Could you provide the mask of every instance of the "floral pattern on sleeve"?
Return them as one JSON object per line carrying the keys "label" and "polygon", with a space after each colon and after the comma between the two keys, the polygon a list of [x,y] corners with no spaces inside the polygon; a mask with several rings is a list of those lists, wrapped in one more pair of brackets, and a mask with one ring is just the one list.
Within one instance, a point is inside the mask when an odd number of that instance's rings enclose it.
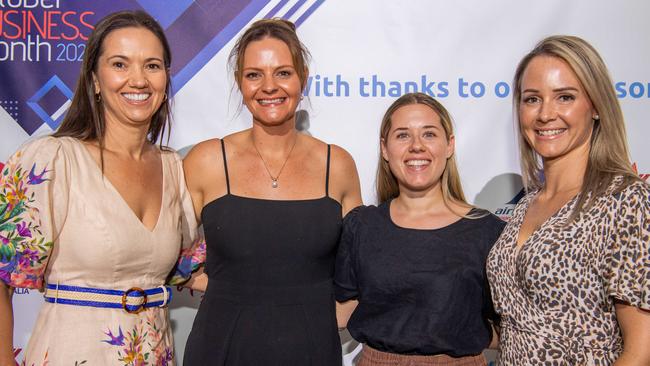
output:
{"label": "floral pattern on sleeve", "polygon": [[34,190],[48,181],[51,170],[46,166],[39,166],[36,162],[26,168],[20,163],[22,153],[18,151],[0,172],[0,279],[11,286],[18,287],[41,288],[43,280],[41,275],[43,271],[53,244],[42,232],[39,210],[36,206]]}
{"label": "floral pattern on sleeve", "polygon": [[206,244],[204,238],[200,238],[195,241],[193,245],[182,250],[178,261],[173,273],[170,277],[168,283],[172,285],[178,285],[183,283],[188,280],[195,271],[205,262],[206,254]]}

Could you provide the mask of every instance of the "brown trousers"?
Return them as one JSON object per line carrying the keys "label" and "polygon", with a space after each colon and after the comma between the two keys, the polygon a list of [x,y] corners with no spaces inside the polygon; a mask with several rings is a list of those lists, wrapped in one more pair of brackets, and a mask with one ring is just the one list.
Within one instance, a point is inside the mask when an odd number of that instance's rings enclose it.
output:
{"label": "brown trousers", "polygon": [[359,362],[356,366],[447,366],[487,366],[486,360],[483,355],[461,357],[457,358],[445,355],[422,356],[420,355],[405,355],[383,352],[364,345]]}

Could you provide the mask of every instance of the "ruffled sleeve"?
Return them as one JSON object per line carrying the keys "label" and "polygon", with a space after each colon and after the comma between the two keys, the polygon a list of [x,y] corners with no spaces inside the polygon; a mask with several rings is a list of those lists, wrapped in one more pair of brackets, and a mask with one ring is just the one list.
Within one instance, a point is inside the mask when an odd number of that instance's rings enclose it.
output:
{"label": "ruffled sleeve", "polygon": [[650,310],[650,189],[648,184],[638,182],[632,184],[619,193],[618,202],[618,208],[613,218],[614,228],[609,237],[609,241],[604,253],[602,264],[605,291],[607,295],[636,307]]}
{"label": "ruffled sleeve", "polygon": [[182,246],[178,261],[171,274],[168,279],[169,285],[180,285],[190,279],[191,275],[201,267],[205,263],[206,253],[206,244],[203,235],[198,227],[190,195],[187,189],[181,162],[179,157],[178,165],[180,170],[180,197],[182,205]]}
{"label": "ruffled sleeve", "polygon": [[335,273],[334,279],[335,287],[335,296],[337,301],[342,302],[358,298],[359,291],[356,273],[357,269],[356,247],[355,243],[358,241],[359,215],[361,207],[357,207],[348,213],[343,221],[343,226],[336,258]]}
{"label": "ruffled sleeve", "polygon": [[59,139],[47,137],[35,140],[24,145],[11,157],[0,173],[0,279],[9,286],[39,289],[43,287],[43,277],[53,246],[61,231],[67,214],[69,187],[69,167]]}

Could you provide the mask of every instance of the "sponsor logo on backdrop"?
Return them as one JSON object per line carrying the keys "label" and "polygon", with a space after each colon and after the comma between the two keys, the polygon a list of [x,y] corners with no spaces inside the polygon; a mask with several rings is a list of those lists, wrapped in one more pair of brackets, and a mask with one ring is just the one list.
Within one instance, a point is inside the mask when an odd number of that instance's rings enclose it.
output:
{"label": "sponsor logo on backdrop", "polygon": [[650,173],[639,173],[637,165],[637,163],[633,163],[633,169],[641,178],[643,180],[647,182],[649,182],[648,181],[650,177]]}
{"label": "sponsor logo on backdrop", "polygon": [[474,197],[473,202],[476,206],[490,211],[503,220],[507,222],[513,212],[516,205],[525,193],[520,175],[513,173],[504,173],[490,178],[476,196]]}
{"label": "sponsor logo on backdrop", "polygon": [[19,366],[18,357],[22,350],[21,348],[14,348],[13,353],[14,351],[14,357],[16,365],[17,366]]}
{"label": "sponsor logo on backdrop", "polygon": [[509,221],[510,217],[511,217],[518,202],[523,198],[525,194],[525,190],[522,188],[513,198],[502,206],[495,209],[494,214],[500,218],[505,221]]}
{"label": "sponsor logo on backdrop", "polygon": [[261,15],[265,18],[276,17],[294,20],[298,27],[325,1],[321,0],[311,3],[300,1],[289,4],[285,1],[281,1],[265,14],[258,14],[272,1],[268,0],[207,0],[203,1],[181,0],[114,0],[109,2],[78,0],[0,0],[0,79],[4,81],[0,92],[0,105],[30,136],[45,123],[53,130],[58,127],[69,107],[88,37],[97,21],[110,12],[127,9],[144,9],[158,20],[165,31],[172,49],[173,59],[171,70],[173,93],[178,91],[253,18]]}

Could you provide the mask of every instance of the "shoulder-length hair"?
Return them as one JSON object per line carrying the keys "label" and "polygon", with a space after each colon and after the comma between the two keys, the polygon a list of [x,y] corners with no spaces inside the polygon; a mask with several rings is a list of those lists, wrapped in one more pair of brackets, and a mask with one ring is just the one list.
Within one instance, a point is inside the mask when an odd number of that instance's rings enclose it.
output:
{"label": "shoulder-length hair", "polygon": [[61,125],[53,135],[57,137],[73,137],[83,141],[95,140],[99,142],[100,151],[103,152],[106,129],[105,119],[101,100],[97,98],[93,81],[93,74],[97,71],[98,61],[103,52],[103,44],[106,37],[112,32],[119,29],[131,27],[148,29],[161,41],[163,49],[163,59],[167,80],[165,91],[165,98],[162,104],[152,117],[147,136],[148,141],[154,144],[166,133],[169,139],[170,128],[171,106],[170,102],[171,84],[170,76],[171,52],[167,39],[161,26],[147,12],[139,11],[122,11],[110,14],[99,21],[91,33],[88,39],[77,85],[70,107]]}
{"label": "shoulder-length hair", "polygon": [[[444,106],[429,95],[422,93],[408,93],[395,100],[388,108],[383,117],[380,128],[380,141],[386,141],[392,126],[392,117],[396,110],[405,106],[417,104],[422,104],[432,109],[440,118],[441,124],[444,130],[447,142],[454,133],[452,118]],[[467,202],[464,195],[454,153],[448,158],[441,178],[442,194],[445,205],[451,209],[450,203],[454,202],[463,206],[472,207]],[[393,174],[387,161],[383,159],[380,149],[376,177],[376,192],[379,202],[383,202],[396,197],[399,195],[399,186],[397,180]],[[453,211],[461,216],[466,216]]]}
{"label": "shoulder-length hair", "polygon": [[[603,195],[616,176],[623,176],[623,183],[616,189],[622,189],[639,178],[634,172],[630,161],[623,115],[606,65],[596,50],[587,42],[579,37],[562,35],[554,35],[541,40],[518,64],[513,81],[513,103],[519,121],[522,93],[521,84],[524,71],[532,59],[538,56],[546,56],[555,57],[567,63],[577,77],[599,117],[594,121],[587,166],[578,200],[569,220],[573,220],[582,211],[590,208],[595,200],[587,198]],[[524,137],[520,121],[518,137],[521,160],[521,166],[524,184],[527,190],[541,188],[543,184],[541,159]]]}

